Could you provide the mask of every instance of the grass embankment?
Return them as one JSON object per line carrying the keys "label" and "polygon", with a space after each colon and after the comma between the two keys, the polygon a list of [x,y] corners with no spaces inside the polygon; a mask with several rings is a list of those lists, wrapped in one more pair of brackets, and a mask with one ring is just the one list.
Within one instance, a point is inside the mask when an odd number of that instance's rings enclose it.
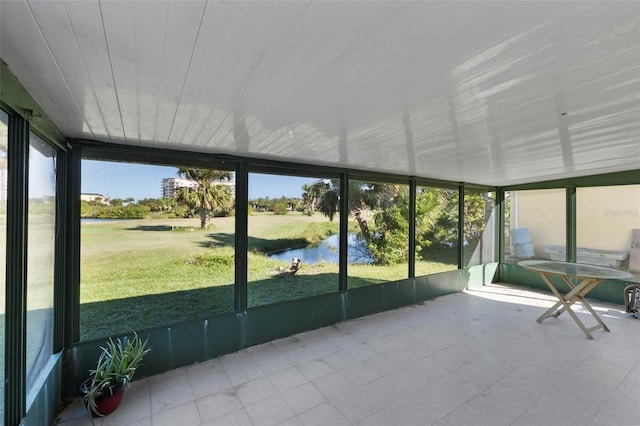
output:
{"label": "grass embankment", "polygon": [[[89,223],[83,223],[81,238],[81,339],[87,339],[217,314],[233,310],[234,254],[234,217],[214,218],[210,230],[199,230],[199,219],[158,219]],[[332,233],[338,233],[338,221],[330,222],[319,214],[312,217],[291,213],[284,216],[269,214],[257,214],[249,216],[248,261],[248,305],[253,306],[338,291],[338,265],[330,263],[305,264],[293,278],[282,279],[272,276],[276,268],[290,266],[284,262],[270,259],[267,254],[289,248],[300,247],[319,242]],[[348,285],[353,288],[407,277],[407,264],[390,266],[350,265]],[[435,262],[422,265],[420,269],[424,274],[452,269],[451,265]]]}

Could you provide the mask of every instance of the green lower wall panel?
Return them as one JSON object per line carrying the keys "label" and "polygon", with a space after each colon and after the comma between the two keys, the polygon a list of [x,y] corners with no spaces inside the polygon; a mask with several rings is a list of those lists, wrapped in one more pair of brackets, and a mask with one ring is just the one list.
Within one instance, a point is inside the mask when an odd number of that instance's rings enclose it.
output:
{"label": "green lower wall panel", "polygon": [[241,317],[244,313],[234,313],[221,315],[215,317],[204,321],[206,341],[205,347],[206,349],[206,358],[211,359],[226,354],[235,352],[243,348],[243,330]]}
{"label": "green lower wall panel", "polygon": [[62,359],[59,353],[51,358],[51,363],[47,366],[49,370],[46,377],[43,382],[35,382],[39,388],[32,402],[27,408],[27,413],[20,425],[27,426],[40,426],[53,424],[57,415],[61,398]]}
{"label": "green lower wall panel", "polygon": [[[346,310],[348,319],[358,318],[364,316],[380,312],[384,310],[383,293],[383,286],[388,284],[379,284],[375,285],[361,287],[348,290],[347,295],[347,301]],[[408,280],[402,282],[408,283]]]}
{"label": "green lower wall panel", "polygon": [[[502,282],[512,284],[524,286],[542,290],[550,293],[549,288],[539,275],[516,264],[500,264],[500,276]],[[589,299],[621,305],[624,305],[624,297],[623,292],[624,288],[628,283],[624,281],[614,280],[605,280],[587,295]],[[552,277],[552,282],[560,291],[565,293],[569,291],[568,287],[560,277]]]}
{"label": "green lower wall panel", "polygon": [[[455,270],[444,273],[351,289],[341,293],[332,293],[274,304],[247,308],[241,312],[232,312],[205,319],[189,321],[164,327],[138,331],[138,335],[144,339],[148,338],[151,351],[136,374],[136,379],[161,373],[168,370],[213,358],[276,339],[290,336],[301,332],[335,324],[339,322],[409,305],[425,300],[460,291],[467,287],[470,275],[467,270]],[[63,392],[65,396],[76,395],[81,383],[95,364],[105,339],[76,343],[65,355],[64,383]]]}
{"label": "green lower wall panel", "polygon": [[466,287],[466,280],[469,276],[465,270],[456,270],[448,272],[420,277],[415,277],[415,292],[416,302],[427,300],[453,293],[463,291]]}
{"label": "green lower wall panel", "polygon": [[382,285],[382,294],[383,310],[389,310],[417,303],[415,302],[415,288],[413,279],[403,281],[390,283]]}
{"label": "green lower wall panel", "polygon": [[339,293],[329,293],[312,297],[271,305],[267,305],[256,308],[247,309],[246,316],[246,340],[243,347],[247,347],[310,330],[337,323],[343,320],[342,310],[343,296]]}
{"label": "green lower wall panel", "polygon": [[467,269],[469,276],[467,281],[469,288],[477,288],[491,283],[495,281],[496,274],[498,269],[498,262],[472,266]]}

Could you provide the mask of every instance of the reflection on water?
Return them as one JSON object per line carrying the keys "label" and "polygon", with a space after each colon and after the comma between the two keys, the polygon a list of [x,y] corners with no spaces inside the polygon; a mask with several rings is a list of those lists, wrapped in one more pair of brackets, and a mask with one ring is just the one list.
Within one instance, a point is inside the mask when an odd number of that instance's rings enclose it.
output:
{"label": "reflection on water", "polygon": [[[275,253],[268,257],[288,262],[293,258],[300,258],[303,264],[313,264],[321,262],[335,263],[339,263],[339,235],[331,235],[316,246],[310,246],[303,248],[293,249]],[[365,241],[358,239],[355,234],[349,234],[348,239],[348,260],[349,264],[353,264],[364,263],[368,264],[373,263],[373,257],[368,249]]]}

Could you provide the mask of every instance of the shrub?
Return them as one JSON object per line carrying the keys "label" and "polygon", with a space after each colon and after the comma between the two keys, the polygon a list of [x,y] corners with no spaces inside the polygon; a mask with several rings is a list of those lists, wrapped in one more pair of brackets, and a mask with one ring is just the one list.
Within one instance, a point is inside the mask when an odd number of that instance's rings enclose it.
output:
{"label": "shrub", "polygon": [[286,215],[287,213],[287,205],[284,203],[278,202],[273,205],[273,213],[276,215]]}

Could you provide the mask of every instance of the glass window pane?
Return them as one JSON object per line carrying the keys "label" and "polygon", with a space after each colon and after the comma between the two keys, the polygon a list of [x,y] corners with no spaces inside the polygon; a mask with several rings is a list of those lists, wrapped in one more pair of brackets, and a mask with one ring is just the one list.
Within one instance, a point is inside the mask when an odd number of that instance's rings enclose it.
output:
{"label": "glass window pane", "polygon": [[27,267],[27,355],[26,359],[27,371],[27,392],[32,387],[37,377],[52,354],[53,346],[53,299],[56,203],[56,174],[55,149],[31,133],[29,155],[29,184]]}
{"label": "glass window pane", "polygon": [[483,192],[465,191],[464,202],[464,267],[494,262],[495,260],[494,246],[495,236],[495,194],[492,192]]}
{"label": "glass window pane", "polygon": [[622,185],[617,186],[578,188],[576,196],[577,200],[577,262],[616,268],[628,271],[636,275],[640,275],[640,185]]}
{"label": "glass window pane", "polygon": [[320,177],[310,177],[288,176],[258,173],[249,173],[248,257],[248,306],[257,306],[338,291],[339,249],[339,181]]}
{"label": "glass window pane", "polygon": [[416,192],[416,276],[420,276],[457,269],[458,257],[458,191],[453,189],[433,188],[418,186]]}
{"label": "glass window pane", "polygon": [[408,251],[409,189],[408,185],[350,180],[349,185],[349,222],[348,269],[348,287],[352,288],[408,278]]}
{"label": "glass window pane", "polygon": [[4,111],[0,110],[0,385],[0,416],[0,425],[3,424],[4,416],[4,372],[5,342],[5,321],[6,273],[6,234],[7,228],[6,224],[7,204],[8,166],[7,162],[8,144],[8,116]]}
{"label": "glass window pane", "polygon": [[235,182],[231,171],[82,160],[81,216],[81,255],[80,336],[83,340],[205,317],[233,310],[235,255],[235,220],[234,216]]}
{"label": "glass window pane", "polygon": [[548,259],[564,261],[566,257],[566,189],[546,189],[542,190],[513,191],[505,193],[506,206],[505,211],[505,262],[512,263],[528,259]]}

